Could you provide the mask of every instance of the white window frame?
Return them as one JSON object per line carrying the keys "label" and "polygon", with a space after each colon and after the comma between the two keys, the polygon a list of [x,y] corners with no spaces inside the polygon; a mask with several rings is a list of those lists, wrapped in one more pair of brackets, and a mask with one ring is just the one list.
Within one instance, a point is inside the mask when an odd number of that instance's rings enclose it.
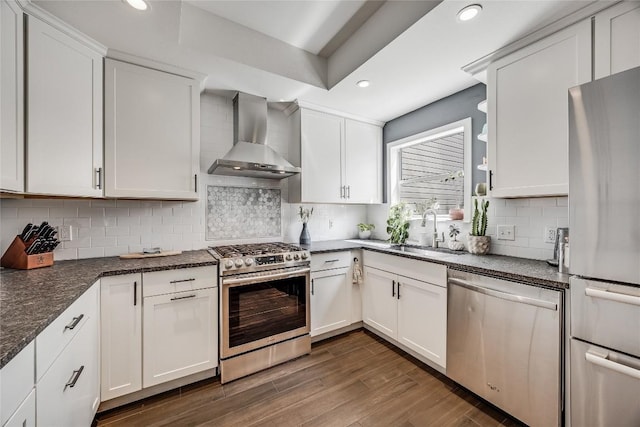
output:
{"label": "white window frame", "polygon": [[[387,186],[390,205],[399,202],[400,190],[400,150],[408,146],[441,138],[454,134],[464,132],[464,157],[463,161],[464,169],[464,183],[463,187],[464,201],[464,222],[469,222],[471,214],[472,186],[472,119],[469,117],[458,121],[413,135],[388,143],[386,147],[387,165]],[[448,219],[448,215],[439,215],[439,219]]]}

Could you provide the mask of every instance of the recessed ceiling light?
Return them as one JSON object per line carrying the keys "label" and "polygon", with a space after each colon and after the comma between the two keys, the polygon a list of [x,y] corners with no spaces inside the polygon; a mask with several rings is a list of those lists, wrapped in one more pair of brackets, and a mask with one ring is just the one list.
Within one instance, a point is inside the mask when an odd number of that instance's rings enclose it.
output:
{"label": "recessed ceiling light", "polygon": [[147,10],[149,6],[147,2],[144,0],[124,0],[125,2],[134,8],[142,11]]}
{"label": "recessed ceiling light", "polygon": [[475,18],[482,10],[482,6],[478,4],[474,4],[466,7],[460,10],[457,15],[457,19],[462,22],[471,20]]}
{"label": "recessed ceiling light", "polygon": [[369,86],[370,86],[370,81],[368,80],[361,80],[357,82],[356,85],[361,88],[365,88]]}

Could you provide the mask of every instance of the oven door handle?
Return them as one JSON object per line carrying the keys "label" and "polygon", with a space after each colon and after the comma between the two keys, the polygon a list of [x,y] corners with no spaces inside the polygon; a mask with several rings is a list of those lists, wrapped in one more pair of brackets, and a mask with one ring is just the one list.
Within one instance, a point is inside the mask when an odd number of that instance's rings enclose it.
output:
{"label": "oven door handle", "polygon": [[261,276],[246,277],[240,278],[225,278],[221,281],[223,285],[227,285],[246,284],[259,282],[264,281],[269,281],[273,280],[278,279],[288,278],[301,275],[306,274],[310,272],[310,268],[301,269],[279,273],[261,275]]}
{"label": "oven door handle", "polygon": [[612,370],[616,372],[636,379],[640,379],[640,370],[634,368],[614,361],[610,359],[609,353],[603,356],[598,354],[595,354],[588,350],[585,354],[585,359],[589,362],[595,365],[608,369]]}

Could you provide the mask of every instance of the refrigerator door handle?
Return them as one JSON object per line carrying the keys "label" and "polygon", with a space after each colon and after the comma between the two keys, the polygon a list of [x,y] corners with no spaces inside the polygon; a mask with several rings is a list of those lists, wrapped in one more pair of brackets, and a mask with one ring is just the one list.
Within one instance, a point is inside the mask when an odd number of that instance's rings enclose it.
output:
{"label": "refrigerator door handle", "polygon": [[586,287],[585,290],[585,295],[596,298],[629,304],[640,306],[640,296],[635,296],[629,295],[598,289]]}
{"label": "refrigerator door handle", "polygon": [[607,369],[612,370],[618,373],[640,380],[640,370],[618,363],[608,359],[609,355],[603,356],[587,351],[585,354],[585,359],[589,362],[593,364]]}

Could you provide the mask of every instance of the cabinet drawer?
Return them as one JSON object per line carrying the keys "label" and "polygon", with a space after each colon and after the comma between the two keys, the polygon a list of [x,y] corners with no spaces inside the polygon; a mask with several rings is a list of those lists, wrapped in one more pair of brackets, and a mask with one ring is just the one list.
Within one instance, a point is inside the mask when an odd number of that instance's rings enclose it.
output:
{"label": "cabinet drawer", "polygon": [[311,254],[311,272],[340,268],[350,267],[351,263],[351,251],[343,251],[341,252],[335,252],[315,254]]}
{"label": "cabinet drawer", "polygon": [[211,266],[201,267],[180,269],[143,273],[143,297],[179,292],[188,291],[217,286],[217,274],[216,267]]}
{"label": "cabinet drawer", "polygon": [[36,338],[36,345],[38,349],[36,356],[36,380],[39,381],[55,359],[88,320],[97,317],[97,308],[98,300],[97,296],[98,286],[95,284],[90,288],[57,318],[41,333]]}
{"label": "cabinet drawer", "polygon": [[37,417],[37,425],[44,426],[90,426],[93,419],[94,411],[98,398],[97,375],[98,362],[97,351],[97,319],[92,318],[85,323],[38,383],[36,387]]}
{"label": "cabinet drawer", "polygon": [[364,265],[382,270],[388,271],[403,276],[434,284],[439,286],[446,287],[447,275],[447,270],[445,265],[438,264],[427,261],[412,259],[365,250],[363,257]]}
{"label": "cabinet drawer", "polygon": [[34,384],[34,355],[35,349],[34,340],[0,370],[0,425],[3,425],[17,409],[33,388]]}
{"label": "cabinet drawer", "polygon": [[36,412],[36,400],[35,396],[36,392],[33,388],[28,396],[3,427],[33,427],[37,424],[35,422]]}

